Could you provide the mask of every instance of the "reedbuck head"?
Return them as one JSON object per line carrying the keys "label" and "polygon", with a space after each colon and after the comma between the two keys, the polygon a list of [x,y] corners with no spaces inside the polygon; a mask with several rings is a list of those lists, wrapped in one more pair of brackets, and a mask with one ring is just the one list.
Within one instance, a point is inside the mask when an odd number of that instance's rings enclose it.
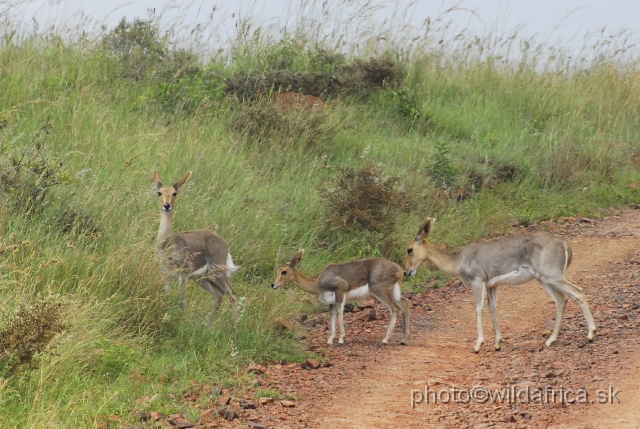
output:
{"label": "reedbuck head", "polygon": [[435,219],[431,218],[427,218],[425,222],[419,230],[415,238],[411,241],[407,247],[407,257],[404,274],[408,277],[415,275],[417,269],[428,257],[432,251],[433,245],[426,240],[435,224]]}
{"label": "reedbuck head", "polygon": [[177,182],[170,186],[163,186],[158,170],[154,170],[154,183],[157,189],[160,203],[161,210],[164,212],[170,213],[175,206],[176,197],[180,187],[187,181],[191,174],[191,170]]}
{"label": "reedbuck head", "polygon": [[293,282],[295,278],[295,270],[296,266],[300,261],[304,253],[304,249],[299,249],[290,261],[279,267],[276,273],[276,278],[274,282],[271,286],[274,290],[286,284]]}

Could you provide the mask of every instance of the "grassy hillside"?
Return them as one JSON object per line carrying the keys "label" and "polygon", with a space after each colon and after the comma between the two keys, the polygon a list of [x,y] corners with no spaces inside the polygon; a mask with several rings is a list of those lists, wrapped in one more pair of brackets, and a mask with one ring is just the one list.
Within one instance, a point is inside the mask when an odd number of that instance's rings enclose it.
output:
{"label": "grassy hillside", "polygon": [[[577,214],[597,216],[609,207],[638,202],[639,191],[626,186],[640,181],[637,159],[640,148],[640,72],[635,64],[623,64],[606,57],[581,68],[564,68],[529,60],[510,65],[493,60],[425,50],[406,55],[393,47],[352,57],[301,37],[241,47],[205,62],[190,52],[170,49],[152,21],[125,21],[93,42],[34,36],[16,42],[5,38],[0,50],[0,181],[4,203],[0,204],[0,361],[0,427],[89,427],[99,415],[131,415],[136,399],[161,394],[152,405],[157,412],[188,412],[175,397],[194,379],[230,386],[243,384],[232,376],[242,364],[286,359],[296,361],[308,355],[294,336],[276,330],[275,318],[301,311],[321,311],[321,305],[293,287],[271,291],[274,269],[300,248],[307,249],[302,271],[315,273],[328,263],[379,255],[403,263],[404,246],[427,216],[439,218],[434,237],[454,249],[483,236],[507,232],[515,222],[526,225],[546,219]],[[188,308],[179,309],[177,293],[164,294],[162,275],[153,258],[159,215],[151,174],[156,168],[169,183],[192,169],[193,175],[178,197],[175,230],[213,228],[228,240],[235,262],[243,267],[230,281],[242,300],[241,316],[235,326],[226,301],[213,330],[205,325],[213,300],[195,284],[188,285]],[[321,97],[328,104],[324,115],[283,114],[268,103],[270,93],[296,90]],[[419,289],[431,273],[425,270],[405,287]]]}

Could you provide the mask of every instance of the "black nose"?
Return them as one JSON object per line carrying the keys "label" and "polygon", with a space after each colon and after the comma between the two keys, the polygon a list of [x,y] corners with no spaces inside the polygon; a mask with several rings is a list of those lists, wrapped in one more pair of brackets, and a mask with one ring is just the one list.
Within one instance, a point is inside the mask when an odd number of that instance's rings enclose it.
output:
{"label": "black nose", "polygon": [[275,283],[273,283],[272,282],[271,287],[275,289]]}
{"label": "black nose", "polygon": [[164,206],[164,210],[169,210],[171,209],[171,205],[168,203],[164,203],[163,208]]}
{"label": "black nose", "polygon": [[405,270],[404,272],[404,276],[407,277],[409,277],[410,272],[409,274],[409,272]]}

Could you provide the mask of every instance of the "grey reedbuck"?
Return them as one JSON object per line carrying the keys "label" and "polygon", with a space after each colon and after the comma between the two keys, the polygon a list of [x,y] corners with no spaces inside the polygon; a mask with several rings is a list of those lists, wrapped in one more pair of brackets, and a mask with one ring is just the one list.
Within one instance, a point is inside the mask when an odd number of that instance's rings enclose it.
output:
{"label": "grey reedbuck", "polygon": [[[173,233],[172,228],[172,217],[178,192],[190,176],[191,172],[182,177],[179,181],[170,186],[163,185],[158,171],[154,171],[153,181],[157,189],[160,205],[160,224],[157,239],[157,255],[166,272],[170,273],[177,278],[180,289],[180,298],[183,305],[185,301],[184,283],[191,278],[214,297],[214,307],[208,323],[212,326],[224,295],[228,295],[233,307],[233,318],[237,319],[237,297],[228,281],[228,277],[239,268],[234,265],[226,240],[210,230],[194,230]],[[170,291],[170,284],[168,280],[165,288]]]}
{"label": "grey reedbuck", "polygon": [[408,246],[405,275],[413,276],[420,265],[427,260],[431,261],[438,269],[460,277],[465,285],[472,287],[474,294],[478,337],[472,352],[478,353],[484,341],[482,326],[482,311],[485,295],[488,297],[488,306],[495,333],[495,349],[500,351],[502,338],[498,325],[496,314],[497,291],[499,285],[517,285],[522,284],[534,278],[538,280],[556,303],[557,311],[553,332],[546,342],[547,347],[553,344],[557,339],[565,306],[569,296],[577,301],[582,309],[588,326],[588,341],[593,340],[596,329],[583,289],[566,280],[565,274],[572,257],[571,246],[557,237],[547,233],[517,234],[486,241],[472,243],[457,254],[449,255],[426,240],[435,224],[435,219],[428,218]]}
{"label": "grey reedbuck", "polygon": [[326,343],[332,344],[336,333],[335,325],[337,312],[340,331],[338,343],[343,344],[345,335],[343,321],[343,312],[345,304],[348,300],[357,300],[372,297],[385,304],[391,314],[390,322],[385,336],[381,343],[386,344],[392,335],[399,309],[403,311],[404,333],[400,344],[404,345],[408,339],[410,333],[409,320],[409,301],[401,295],[401,286],[403,277],[402,268],[393,262],[380,258],[364,259],[338,264],[328,264],[317,276],[309,277],[301,273],[296,267],[305,252],[301,249],[294,255],[290,261],[278,268],[275,281],[271,287],[275,289],[288,283],[293,283],[305,291],[317,296],[319,301],[330,306],[332,318],[331,325],[331,333]]}

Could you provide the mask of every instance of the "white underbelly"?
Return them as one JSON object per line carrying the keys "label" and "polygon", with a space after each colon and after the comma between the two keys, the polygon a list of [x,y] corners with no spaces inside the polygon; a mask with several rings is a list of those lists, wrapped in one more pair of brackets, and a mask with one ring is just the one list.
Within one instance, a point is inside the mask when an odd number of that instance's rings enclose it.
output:
{"label": "white underbelly", "polygon": [[[347,292],[345,301],[356,301],[369,298],[371,297],[370,289],[368,283],[362,286],[351,290]],[[336,304],[336,296],[335,292],[329,291],[319,293],[318,297],[319,301],[325,304],[330,305]]]}
{"label": "white underbelly", "polygon": [[203,276],[207,272],[209,268],[209,264],[206,264],[206,265],[187,274],[187,278],[195,278]]}
{"label": "white underbelly", "polygon": [[357,301],[370,298],[371,294],[370,293],[369,284],[362,285],[364,286],[353,289],[348,292],[346,297],[347,301]]}

